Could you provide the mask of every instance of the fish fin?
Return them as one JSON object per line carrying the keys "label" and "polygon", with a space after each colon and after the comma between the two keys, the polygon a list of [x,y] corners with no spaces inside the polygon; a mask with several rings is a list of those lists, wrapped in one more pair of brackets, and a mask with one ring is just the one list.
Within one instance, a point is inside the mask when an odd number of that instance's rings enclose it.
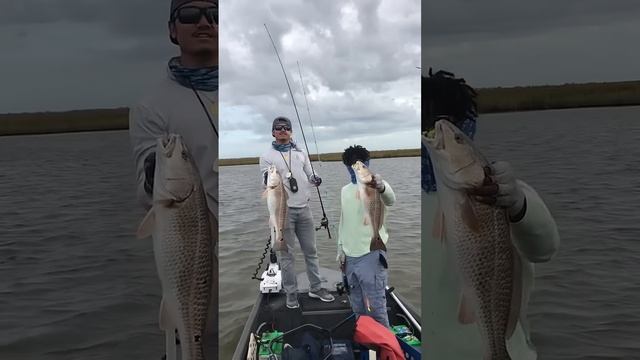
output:
{"label": "fish fin", "polygon": [[360,193],[360,189],[357,189],[355,197],[356,197],[356,200],[360,200],[361,196]]}
{"label": "fish fin", "polygon": [[219,257],[218,240],[217,242],[219,227],[217,220],[213,214],[209,211],[207,211],[209,219],[210,236],[211,236],[212,241],[213,253],[216,259]]}
{"label": "fish fin", "polygon": [[461,295],[458,313],[458,319],[459,323],[464,324],[470,324],[476,321],[475,313],[472,307],[471,303],[463,293]]}
{"label": "fish fin", "polygon": [[373,237],[370,244],[370,251],[380,250],[387,251],[386,247],[379,234]]}
{"label": "fish fin", "polygon": [[471,202],[468,197],[462,204],[461,211],[463,221],[468,228],[472,231],[479,234],[481,230],[481,226],[473,208]]}
{"label": "fish fin", "polygon": [[136,235],[138,239],[143,239],[151,235],[155,224],[155,214],[153,206],[147,213],[140,224],[137,230]]}
{"label": "fish fin", "polygon": [[444,213],[442,212],[438,209],[434,218],[434,221],[432,229],[432,235],[434,239],[439,239],[443,245],[444,243],[445,238],[444,217]]}
{"label": "fish fin", "polygon": [[522,285],[522,264],[519,253],[515,247],[512,247],[514,268],[513,275],[512,297],[509,315],[505,336],[506,339],[510,339],[514,332],[519,319],[521,308],[523,286]]}
{"label": "fish fin", "polygon": [[367,217],[365,215],[364,220],[364,222],[363,222],[365,226],[370,224],[369,223],[369,222]]}
{"label": "fish fin", "polygon": [[159,314],[159,326],[161,330],[166,330],[164,331],[170,330],[173,326],[166,304],[164,296],[163,296],[161,300]]}
{"label": "fish fin", "polygon": [[269,189],[268,187],[267,189],[262,192],[261,198],[263,198],[263,199],[267,197]]}

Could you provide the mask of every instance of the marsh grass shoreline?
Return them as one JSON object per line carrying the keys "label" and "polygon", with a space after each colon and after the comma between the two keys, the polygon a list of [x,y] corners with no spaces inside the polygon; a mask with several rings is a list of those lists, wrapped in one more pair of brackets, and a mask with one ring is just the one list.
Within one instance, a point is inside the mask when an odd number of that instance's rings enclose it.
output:
{"label": "marsh grass shoreline", "polygon": [[[628,106],[640,105],[640,81],[619,82],[571,84],[544,86],[501,87],[477,89],[478,95],[478,109],[481,114],[574,108]],[[97,131],[128,130],[128,108],[116,108],[114,109],[98,109],[50,112],[0,114],[0,136]]]}
{"label": "marsh grass shoreline", "polygon": [[[388,158],[415,157],[420,157],[420,148],[417,149],[406,149],[390,150],[370,151],[370,155],[371,159]],[[220,159],[219,166],[245,165],[253,165],[259,163],[259,157],[249,157],[247,158],[242,158]],[[342,161],[342,153],[326,153],[319,155],[319,160],[317,154],[311,154],[309,159],[313,162],[319,161],[325,162],[329,162]]]}

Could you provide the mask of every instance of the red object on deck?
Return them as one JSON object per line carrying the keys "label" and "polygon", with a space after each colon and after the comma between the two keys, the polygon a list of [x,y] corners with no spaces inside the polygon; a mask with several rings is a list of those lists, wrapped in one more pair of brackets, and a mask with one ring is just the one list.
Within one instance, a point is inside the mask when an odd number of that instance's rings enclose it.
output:
{"label": "red object on deck", "polygon": [[405,360],[404,354],[396,337],[390,330],[376,321],[372,317],[365,315],[360,315],[357,321],[353,340],[362,345],[376,349],[381,360]]}

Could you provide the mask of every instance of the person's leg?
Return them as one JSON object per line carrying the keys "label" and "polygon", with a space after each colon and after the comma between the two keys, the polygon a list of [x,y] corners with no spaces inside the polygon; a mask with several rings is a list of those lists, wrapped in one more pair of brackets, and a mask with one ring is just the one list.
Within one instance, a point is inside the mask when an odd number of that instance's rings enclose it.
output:
{"label": "person's leg", "polygon": [[366,314],[365,306],[359,279],[354,271],[358,258],[346,257],[345,260],[345,275],[347,279],[348,283],[349,291],[349,301],[353,312],[359,315]]}
{"label": "person's leg", "polygon": [[293,306],[296,305],[290,300],[297,298],[297,284],[294,264],[295,262],[294,252],[295,238],[295,228],[298,215],[295,208],[288,208],[287,224],[284,233],[284,237],[287,249],[287,251],[279,251],[278,253],[282,276],[282,284],[287,296],[287,304]]}
{"label": "person's leg", "polygon": [[315,229],[314,220],[310,208],[308,207],[297,209],[299,212],[299,217],[296,223],[295,231],[299,241],[302,252],[303,252],[306,265],[306,269],[310,285],[310,292],[318,292],[321,288],[321,280],[319,272],[319,260],[317,254],[315,235]]}
{"label": "person's leg", "polygon": [[361,261],[357,265],[354,270],[356,276],[360,279],[360,283],[366,314],[372,317],[384,326],[389,327],[386,298],[386,293],[385,289],[387,284],[386,255],[383,250],[377,250],[363,256]]}

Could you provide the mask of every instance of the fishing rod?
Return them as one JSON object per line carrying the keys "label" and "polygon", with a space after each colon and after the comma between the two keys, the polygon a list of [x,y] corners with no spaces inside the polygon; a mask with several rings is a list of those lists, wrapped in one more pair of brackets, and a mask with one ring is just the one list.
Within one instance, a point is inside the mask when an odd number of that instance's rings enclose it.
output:
{"label": "fishing rod", "polygon": [[316,147],[316,151],[317,157],[319,162],[321,162],[317,140],[315,134],[314,127],[311,116],[309,106],[306,95],[306,93],[302,77],[301,72],[299,61],[297,61],[300,79],[303,92],[307,109],[308,115],[310,121],[312,133]]}
{"label": "fishing rod", "polygon": [[[290,93],[294,108],[300,127],[303,138],[308,155],[310,153],[308,147],[308,146],[301,121],[295,101],[287,75],[280,57],[275,44],[266,24],[264,24],[267,33],[275,51],[277,57],[282,69],[288,89]],[[331,239],[331,235],[329,225],[319,188],[316,186],[317,192],[323,215],[321,222],[319,227],[316,227],[316,231],[320,230],[321,228],[325,228],[327,231],[329,239]],[[311,160],[310,162],[311,170],[315,179],[315,171],[313,167]]]}

